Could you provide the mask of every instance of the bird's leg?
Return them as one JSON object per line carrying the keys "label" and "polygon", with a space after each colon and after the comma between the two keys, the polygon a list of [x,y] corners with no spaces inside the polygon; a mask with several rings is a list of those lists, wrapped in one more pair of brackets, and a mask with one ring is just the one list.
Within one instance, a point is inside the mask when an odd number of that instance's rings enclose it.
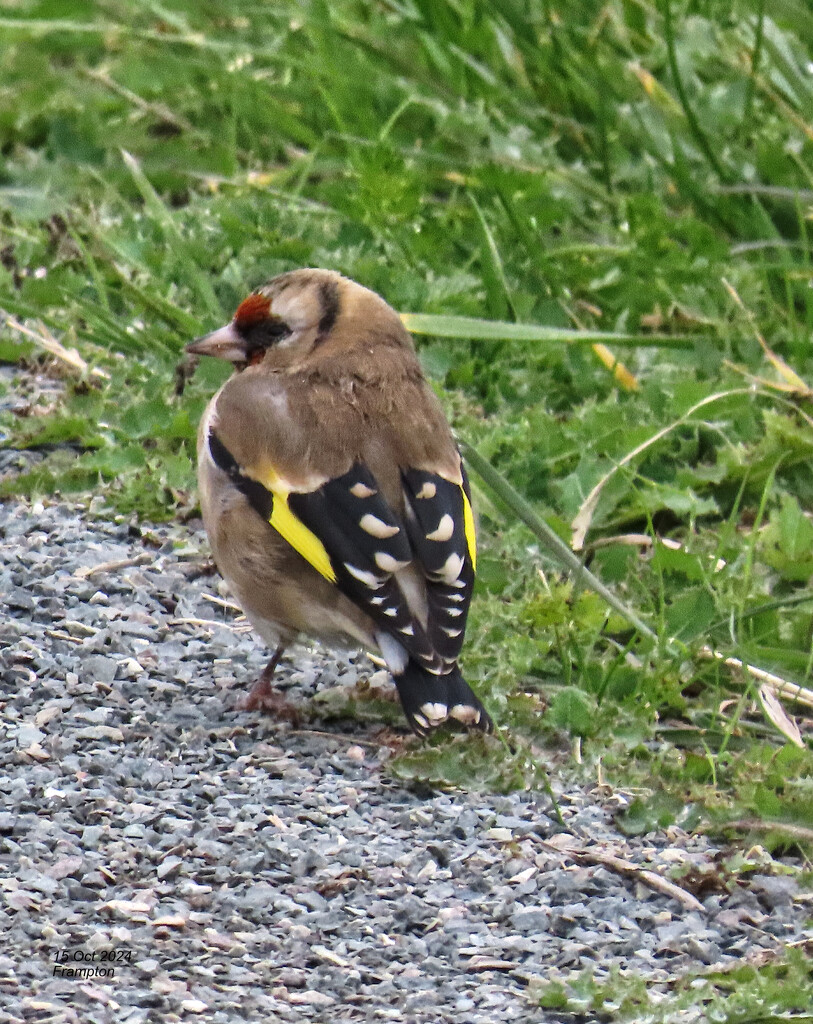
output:
{"label": "bird's leg", "polygon": [[269,714],[275,717],[293,722],[298,721],[299,716],[296,710],[274,686],[272,682],[275,670],[284,652],[284,645],[280,644],[256,681],[248,695],[241,699],[238,703],[239,710],[258,711]]}

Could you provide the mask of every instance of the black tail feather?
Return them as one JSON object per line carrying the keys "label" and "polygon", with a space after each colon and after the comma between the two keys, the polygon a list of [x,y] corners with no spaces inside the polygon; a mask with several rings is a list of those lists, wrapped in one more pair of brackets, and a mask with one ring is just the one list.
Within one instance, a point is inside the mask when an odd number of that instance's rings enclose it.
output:
{"label": "black tail feather", "polygon": [[430,673],[411,660],[403,672],[394,677],[403,709],[410,726],[417,735],[425,736],[447,720],[457,721],[469,727],[486,732],[492,732],[493,723],[481,702],[463,678],[459,668],[455,665],[450,672],[440,675]]}

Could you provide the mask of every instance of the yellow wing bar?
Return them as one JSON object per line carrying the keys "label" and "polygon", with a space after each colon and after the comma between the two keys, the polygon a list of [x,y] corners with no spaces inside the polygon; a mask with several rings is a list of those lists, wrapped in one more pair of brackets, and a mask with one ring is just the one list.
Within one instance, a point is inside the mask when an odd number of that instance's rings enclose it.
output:
{"label": "yellow wing bar", "polygon": [[474,515],[470,502],[464,488],[460,486],[463,504],[464,526],[464,531],[468,549],[474,571],[476,572],[476,535]]}
{"label": "yellow wing bar", "polygon": [[273,499],[272,511],[269,521],[272,527],[315,569],[330,583],[336,584],[336,576],[326,549],[319,539],[291,510],[288,503],[288,494],[280,491],[272,491]]}

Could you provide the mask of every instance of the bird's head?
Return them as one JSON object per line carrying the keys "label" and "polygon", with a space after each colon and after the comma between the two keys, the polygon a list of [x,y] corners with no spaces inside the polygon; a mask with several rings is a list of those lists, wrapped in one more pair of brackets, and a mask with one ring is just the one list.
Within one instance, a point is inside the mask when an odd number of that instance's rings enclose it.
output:
{"label": "bird's head", "polygon": [[286,362],[294,362],[305,357],[331,336],[344,305],[354,305],[358,298],[355,292],[364,293],[388,309],[378,297],[331,270],[301,269],[280,275],[250,295],[238,307],[232,320],[226,325],[188,344],[185,349],[190,354],[212,356],[228,360],[238,365],[254,365],[262,361],[270,350],[286,354]]}

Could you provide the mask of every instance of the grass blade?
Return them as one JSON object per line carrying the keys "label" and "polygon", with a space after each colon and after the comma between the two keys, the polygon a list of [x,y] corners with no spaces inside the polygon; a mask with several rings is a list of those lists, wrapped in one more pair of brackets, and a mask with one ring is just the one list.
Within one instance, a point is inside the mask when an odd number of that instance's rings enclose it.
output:
{"label": "grass blade", "polygon": [[220,304],[216,297],[209,279],[201,270],[189,253],[180,228],[172,214],[153,187],[137,160],[127,150],[121,150],[122,157],[143,200],[148,211],[165,231],[183,267],[189,282],[195,289],[207,312],[215,318],[221,314]]}
{"label": "grass blade", "polygon": [[701,336],[647,334],[599,331],[588,329],[575,329],[487,320],[464,316],[435,314],[401,313],[401,319],[407,329],[414,334],[439,337],[478,340],[530,341],[580,344],[609,343],[631,347],[693,349]]}
{"label": "grass blade", "polygon": [[561,565],[573,574],[577,584],[587,585],[644,636],[653,641],[657,641],[657,635],[638,615],[635,611],[623,602],[592,573],[569,547],[535,511],[527,500],[468,442],[460,441],[460,448],[467,463],[477,474],[505,503],[534,534]]}

